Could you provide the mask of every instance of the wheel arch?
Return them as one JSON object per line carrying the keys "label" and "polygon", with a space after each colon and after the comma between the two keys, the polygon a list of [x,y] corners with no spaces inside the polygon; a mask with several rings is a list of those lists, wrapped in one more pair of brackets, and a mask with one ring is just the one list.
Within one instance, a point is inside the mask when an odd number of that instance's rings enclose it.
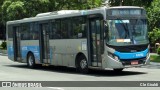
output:
{"label": "wheel arch", "polygon": [[28,59],[28,55],[31,54],[34,56],[32,57],[35,57],[33,53],[32,51],[28,51],[27,55],[26,56],[26,61]]}
{"label": "wheel arch", "polygon": [[75,60],[75,66],[77,67],[78,58],[82,56],[84,56],[88,62],[87,56],[83,53],[81,52],[80,52],[78,53],[77,54]]}

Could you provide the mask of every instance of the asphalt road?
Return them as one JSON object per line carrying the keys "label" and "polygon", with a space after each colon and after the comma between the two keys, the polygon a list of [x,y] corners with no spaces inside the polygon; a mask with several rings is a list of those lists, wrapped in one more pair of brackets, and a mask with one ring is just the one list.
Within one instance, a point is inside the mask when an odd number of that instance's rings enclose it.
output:
{"label": "asphalt road", "polygon": [[[85,75],[80,73],[76,72],[76,70],[72,68],[58,67],[39,67],[36,69],[31,69],[27,68],[26,64],[20,63],[15,62],[8,60],[7,56],[0,56],[0,81],[160,81],[160,64],[152,63],[151,64],[151,65],[140,68],[133,68],[123,69],[125,70],[121,73],[116,73],[111,70],[102,71],[98,70],[91,70],[91,72],[90,73]],[[154,88],[154,90],[159,90],[160,88],[158,87],[45,87],[41,88],[0,88],[0,90],[108,90],[118,90],[116,89],[123,90],[129,90],[127,89],[133,90],[137,89],[138,90],[149,90]]]}

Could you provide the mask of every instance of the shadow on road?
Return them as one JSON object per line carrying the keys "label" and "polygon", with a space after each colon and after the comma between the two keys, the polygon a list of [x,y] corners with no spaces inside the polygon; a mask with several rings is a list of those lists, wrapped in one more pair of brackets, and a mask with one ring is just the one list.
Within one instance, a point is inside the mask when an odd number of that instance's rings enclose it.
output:
{"label": "shadow on road", "polygon": [[[113,77],[116,76],[114,77],[119,76],[123,76],[134,75],[147,74],[147,72],[143,72],[142,70],[142,72],[130,71],[125,71],[125,68],[124,71],[120,72],[115,72],[112,70],[90,70],[88,74],[82,74],[83,75],[87,75],[99,77],[104,76]],[[53,66],[45,67],[39,66],[37,67],[33,70],[46,71],[53,72],[71,74],[80,74],[82,73],[77,72],[75,68],[63,67],[57,66]],[[4,65],[7,66],[16,68],[29,69],[31,69],[26,66],[28,65]]]}

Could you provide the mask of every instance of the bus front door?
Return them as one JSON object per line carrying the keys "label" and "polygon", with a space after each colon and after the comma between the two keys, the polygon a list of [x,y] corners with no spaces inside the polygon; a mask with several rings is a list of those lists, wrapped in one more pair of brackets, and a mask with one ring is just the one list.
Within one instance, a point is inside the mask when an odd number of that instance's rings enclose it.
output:
{"label": "bus front door", "polygon": [[50,62],[50,55],[49,42],[49,24],[47,23],[43,23],[45,24],[40,24],[40,52],[41,56],[40,54],[41,58],[41,63],[44,64],[49,64]]}
{"label": "bus front door", "polygon": [[14,60],[17,61],[21,61],[21,54],[20,43],[21,39],[20,28],[19,26],[15,26],[14,28],[13,26],[14,36],[14,43],[13,41],[14,45],[13,43],[14,47]]}
{"label": "bus front door", "polygon": [[98,19],[90,19],[89,22],[90,26],[89,24],[89,30],[90,34],[89,32],[90,36],[89,40],[90,42],[90,52],[91,66],[98,67],[102,65],[101,50],[102,49],[101,46],[102,43],[101,38],[101,30],[100,25],[101,27],[100,22],[100,20]]}

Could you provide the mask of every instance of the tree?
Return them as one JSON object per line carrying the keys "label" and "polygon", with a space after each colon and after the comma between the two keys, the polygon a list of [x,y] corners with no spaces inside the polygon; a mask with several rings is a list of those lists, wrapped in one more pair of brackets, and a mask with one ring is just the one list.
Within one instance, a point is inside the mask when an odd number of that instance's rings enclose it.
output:
{"label": "tree", "polygon": [[155,28],[160,28],[160,9],[159,4],[160,6],[160,0],[154,0],[149,8],[147,8],[147,13],[149,24],[149,31],[151,31]]}
{"label": "tree", "polygon": [[33,17],[37,15],[39,13],[49,12],[56,11],[64,9],[66,10],[70,9],[74,10],[75,9],[85,9],[99,7],[101,4],[102,0],[5,0],[3,3],[2,7],[1,7],[3,15],[3,23],[6,23],[6,21],[13,20],[21,19],[24,18],[29,17]]}
{"label": "tree", "polygon": [[160,42],[160,29],[158,28],[154,28],[153,31],[149,32],[148,36],[149,34],[150,43],[154,45],[156,42],[159,42],[160,44],[159,40]]}
{"label": "tree", "polygon": [[[51,5],[51,3],[54,7],[54,4],[49,2],[51,1],[49,0],[24,0],[24,4],[25,8],[23,9],[26,9],[26,17],[33,17],[39,13],[49,12],[49,5]],[[50,0],[52,1],[54,0]]]}
{"label": "tree", "polygon": [[160,6],[160,0],[154,0],[151,4],[151,6],[147,8],[147,14],[148,20],[149,24],[148,22],[149,26],[148,27],[150,32],[149,33],[149,38],[151,42],[151,44],[153,44],[157,42],[160,43],[160,9],[159,4]]}
{"label": "tree", "polygon": [[150,6],[150,5],[153,0],[109,0],[111,6],[139,6],[146,7]]}

